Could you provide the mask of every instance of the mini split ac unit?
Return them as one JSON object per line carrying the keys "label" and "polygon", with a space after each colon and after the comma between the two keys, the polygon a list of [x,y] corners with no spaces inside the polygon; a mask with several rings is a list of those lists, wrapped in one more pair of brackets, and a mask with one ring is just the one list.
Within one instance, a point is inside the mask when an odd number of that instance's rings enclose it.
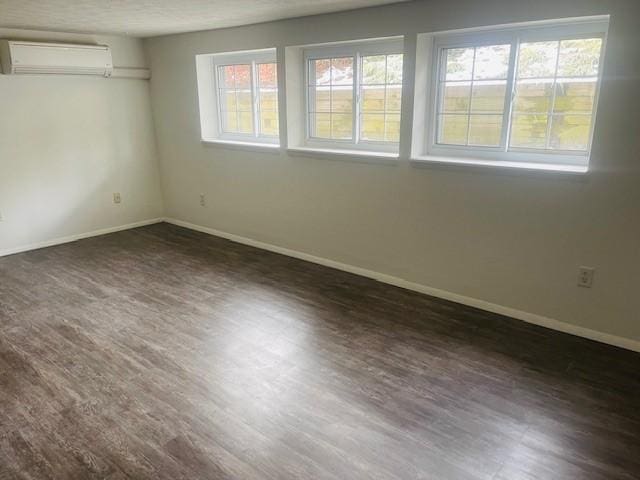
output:
{"label": "mini split ac unit", "polygon": [[81,75],[96,75],[110,77],[113,71],[112,55],[109,47],[97,45],[83,45],[0,40],[0,57],[4,74],[58,74]]}

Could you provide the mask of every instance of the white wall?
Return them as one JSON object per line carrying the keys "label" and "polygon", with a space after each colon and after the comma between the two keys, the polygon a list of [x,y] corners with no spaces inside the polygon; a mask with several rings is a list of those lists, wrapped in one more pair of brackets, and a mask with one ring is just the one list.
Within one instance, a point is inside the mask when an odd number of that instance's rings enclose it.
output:
{"label": "white wall", "polygon": [[[0,241],[0,254],[62,238],[139,222],[163,216],[163,211],[148,82],[139,80],[73,76],[0,75]],[[146,62],[141,40],[135,39],[22,31],[0,29],[0,38],[64,41],[108,44],[112,47],[115,67],[146,67]],[[121,192],[122,203],[116,206],[111,199],[114,192]]]}
{"label": "white wall", "polygon": [[[433,0],[236,28],[147,39],[146,44],[152,68],[152,95],[166,208],[169,217],[402,278],[409,281],[636,341],[640,340],[640,94],[640,27],[640,3],[635,0]],[[590,173],[583,177],[517,173],[475,168],[415,168],[404,158],[395,166],[358,163],[266,153],[235,151],[200,143],[194,55],[198,54],[404,34],[414,49],[416,33],[513,22],[611,13],[610,33]],[[575,286],[579,264],[597,268],[594,287],[588,290]],[[199,207],[198,193],[207,195],[207,207]],[[408,84],[404,93],[411,93],[413,86]],[[403,118],[404,128],[412,119]],[[406,129],[402,139],[410,140]]]}

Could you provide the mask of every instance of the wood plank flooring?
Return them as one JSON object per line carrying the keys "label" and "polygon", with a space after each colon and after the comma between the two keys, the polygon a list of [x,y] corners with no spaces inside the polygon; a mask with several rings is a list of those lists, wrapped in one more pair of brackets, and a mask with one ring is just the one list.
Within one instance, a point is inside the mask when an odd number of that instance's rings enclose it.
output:
{"label": "wood plank flooring", "polygon": [[236,479],[511,480],[552,479],[608,480],[640,478],[640,355],[367,280],[359,277],[164,224],[160,224],[0,259],[0,479]]}

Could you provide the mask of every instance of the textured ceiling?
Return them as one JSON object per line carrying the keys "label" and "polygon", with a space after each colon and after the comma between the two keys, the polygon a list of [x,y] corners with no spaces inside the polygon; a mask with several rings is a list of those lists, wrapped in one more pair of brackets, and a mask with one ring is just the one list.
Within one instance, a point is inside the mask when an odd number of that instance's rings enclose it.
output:
{"label": "textured ceiling", "polygon": [[183,32],[221,28],[287,18],[345,10],[396,2],[404,0],[0,0],[0,27],[85,33],[121,34],[144,37]]}

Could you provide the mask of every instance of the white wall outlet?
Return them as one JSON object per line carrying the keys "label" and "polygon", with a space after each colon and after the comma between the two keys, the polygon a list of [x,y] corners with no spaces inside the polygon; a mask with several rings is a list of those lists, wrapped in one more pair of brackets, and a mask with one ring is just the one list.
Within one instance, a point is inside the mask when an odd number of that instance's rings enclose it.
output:
{"label": "white wall outlet", "polygon": [[200,194],[199,198],[200,206],[202,206],[202,207],[206,206],[206,199],[204,194]]}
{"label": "white wall outlet", "polygon": [[578,280],[578,286],[586,288],[592,288],[593,282],[595,272],[595,268],[582,266],[579,267]]}
{"label": "white wall outlet", "polygon": [[119,192],[115,192],[114,194],[113,192],[113,200],[114,204],[120,204],[121,202],[121,195]]}

